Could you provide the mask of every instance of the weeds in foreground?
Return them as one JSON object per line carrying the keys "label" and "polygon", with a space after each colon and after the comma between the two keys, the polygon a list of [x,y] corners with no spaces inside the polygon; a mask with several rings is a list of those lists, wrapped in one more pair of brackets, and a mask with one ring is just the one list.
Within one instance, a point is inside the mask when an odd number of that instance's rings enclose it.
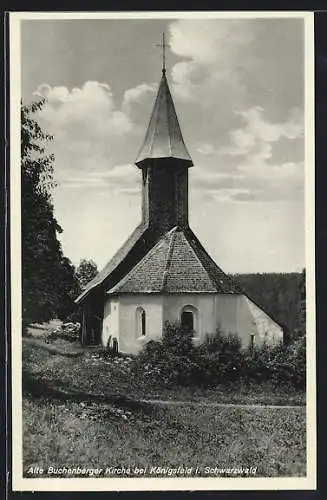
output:
{"label": "weeds in foreground", "polygon": [[41,467],[46,471],[48,467],[98,467],[104,469],[113,465],[132,468],[136,466],[145,468],[149,476],[151,467],[177,467],[181,465],[189,467],[199,467],[205,478],[204,467],[257,467],[257,477],[290,476],[305,476],[305,410],[301,408],[286,409],[230,408],[210,408],[183,406],[153,407],[150,413],[143,412],[141,408],[136,411],[120,409],[112,405],[86,404],[29,399],[24,401],[23,411],[24,419],[24,466],[25,476],[31,466]]}

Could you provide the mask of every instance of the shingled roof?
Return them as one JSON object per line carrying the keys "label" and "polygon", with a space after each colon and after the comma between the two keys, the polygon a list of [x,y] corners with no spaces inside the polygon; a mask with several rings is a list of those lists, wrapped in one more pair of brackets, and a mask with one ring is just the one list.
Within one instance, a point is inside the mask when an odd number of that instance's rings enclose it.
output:
{"label": "shingled roof", "polygon": [[143,241],[146,243],[148,239],[147,235],[148,231],[148,226],[145,224],[139,224],[133,232],[123,245],[119,249],[113,257],[101,271],[96,275],[94,279],[89,282],[86,287],[83,291],[77,298],[74,303],[78,304],[81,303],[93,290],[103,283],[103,281],[107,279],[128,256],[132,253],[134,248]]}
{"label": "shingled roof", "polygon": [[175,158],[189,162],[189,166],[193,165],[191,158],[188,152],[183,139],[175,108],[166,77],[165,72],[163,72],[156,98],[143,144],[139,152],[135,162],[137,166],[143,161],[148,159],[171,158]]}
{"label": "shingled roof", "polygon": [[174,227],[161,238],[157,243],[131,271],[114,286],[106,292],[110,294],[133,293],[196,293],[200,292],[213,293],[240,293],[237,287],[231,280],[214,262],[205,251],[201,244],[191,230]]}

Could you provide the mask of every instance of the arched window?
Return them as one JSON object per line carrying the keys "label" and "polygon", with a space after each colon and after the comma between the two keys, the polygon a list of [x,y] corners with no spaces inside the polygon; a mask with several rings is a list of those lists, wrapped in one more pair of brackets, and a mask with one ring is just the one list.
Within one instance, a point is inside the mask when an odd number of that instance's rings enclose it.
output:
{"label": "arched window", "polygon": [[136,338],[141,337],[146,335],[146,314],[145,310],[141,307],[136,308],[136,329],[135,327]]}
{"label": "arched window", "polygon": [[194,332],[194,335],[198,335],[199,331],[198,318],[198,312],[197,310],[194,306],[188,305],[182,308],[180,315],[180,320],[182,329],[189,332]]}

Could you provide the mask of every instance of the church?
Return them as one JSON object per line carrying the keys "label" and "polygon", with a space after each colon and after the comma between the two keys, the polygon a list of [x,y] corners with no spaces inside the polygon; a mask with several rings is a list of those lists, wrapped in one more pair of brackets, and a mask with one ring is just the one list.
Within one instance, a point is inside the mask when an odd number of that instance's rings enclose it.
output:
{"label": "church", "polygon": [[199,343],[219,327],[222,332],[238,334],[244,347],[265,342],[272,344],[283,340],[283,328],[273,319],[226,275],[209,255],[189,226],[188,217],[188,171],[194,165],[184,142],[167,79],[164,64],[162,75],[144,141],[134,164],[139,169],[142,186],[142,221],[109,262],[87,286],[75,302],[83,309],[83,315],[81,339],[84,344],[97,343],[107,346],[114,344],[121,353],[137,354],[150,339],[160,339],[166,322],[180,322],[183,328],[193,331],[194,342]]}

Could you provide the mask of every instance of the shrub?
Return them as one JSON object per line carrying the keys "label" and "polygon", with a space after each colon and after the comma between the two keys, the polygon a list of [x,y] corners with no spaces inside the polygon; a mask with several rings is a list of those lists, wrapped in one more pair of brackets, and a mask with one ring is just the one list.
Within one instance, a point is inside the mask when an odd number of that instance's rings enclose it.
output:
{"label": "shrub", "polygon": [[184,356],[188,356],[192,354],[193,348],[193,332],[186,330],[181,327],[180,323],[176,322],[171,323],[167,321],[164,326],[162,341],[163,348],[174,354]]}
{"label": "shrub", "polygon": [[198,367],[197,382],[201,385],[207,385],[211,386],[219,383],[233,381],[237,380],[240,376],[240,368],[242,364],[241,342],[239,336],[232,334],[224,335],[218,327],[214,335],[207,335],[205,341],[194,349],[194,356]]}
{"label": "shrub", "polygon": [[265,344],[251,348],[247,348],[244,352],[242,372],[242,378],[248,382],[258,382],[271,381],[276,384],[290,384],[298,388],[304,389],[306,378],[306,355],[305,338],[300,338],[288,344],[281,343],[277,345],[273,346]]}
{"label": "shrub", "polygon": [[192,353],[194,349],[192,341],[193,332],[184,331],[178,323],[166,323],[164,327],[163,338],[159,341],[151,340],[146,344],[136,358],[132,368],[135,375],[142,379],[143,383],[148,383],[170,387],[176,385],[180,385],[184,386],[192,383],[192,379],[196,371],[196,367]]}
{"label": "shrub", "polygon": [[306,340],[305,335],[299,338],[290,346],[291,350],[291,356],[294,356],[294,359],[296,368],[294,372],[292,377],[292,381],[293,385],[299,388],[304,389],[306,385]]}
{"label": "shrub", "polygon": [[306,382],[306,346],[305,337],[300,337],[287,346],[281,344],[275,351],[275,355],[271,364],[271,378],[276,383],[287,383],[304,390]]}
{"label": "shrub", "polygon": [[242,378],[247,382],[263,382],[269,380],[271,377],[271,364],[275,354],[275,347],[264,343],[265,344],[250,346],[243,351],[242,368],[241,367]]}
{"label": "shrub", "polygon": [[193,385],[204,387],[212,387],[222,384],[239,381],[250,383],[260,383],[270,381],[276,384],[291,384],[301,389],[305,387],[306,364],[305,359],[305,339],[299,339],[288,345],[280,344],[273,346],[265,344],[242,349],[241,340],[237,335],[230,333],[226,335],[218,328],[214,335],[208,335],[200,345],[193,345],[193,332],[188,332],[182,329],[179,323],[165,323],[163,338],[157,341],[152,340],[147,343],[136,357],[133,363],[132,370],[141,383],[167,387]]}

